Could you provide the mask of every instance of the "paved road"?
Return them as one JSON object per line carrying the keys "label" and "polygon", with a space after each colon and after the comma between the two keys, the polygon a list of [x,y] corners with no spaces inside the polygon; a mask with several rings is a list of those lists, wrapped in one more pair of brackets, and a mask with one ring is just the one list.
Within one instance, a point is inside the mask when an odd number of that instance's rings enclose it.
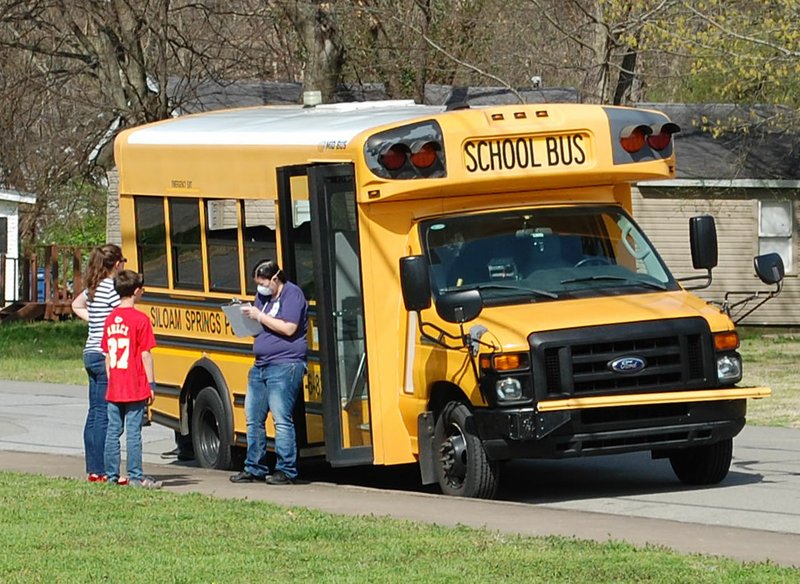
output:
{"label": "paved road", "polygon": [[[203,470],[190,464],[166,463],[157,454],[172,447],[172,431],[154,425],[144,431],[144,460],[149,473],[165,480],[169,490],[206,492],[218,496],[271,500],[282,504],[307,506],[340,513],[387,515],[448,525],[462,524],[530,535],[558,534],[598,540],[623,539],[636,544],[655,543],[683,551],[726,555],[744,560],[768,560],[800,567],[800,431],[749,427],[735,440],[734,465],[728,478],[719,487],[704,489],[689,488],[676,481],[666,460],[651,461],[648,455],[638,454],[563,461],[523,461],[507,464],[499,502],[471,501],[438,496],[433,489],[419,487],[417,469],[412,465],[389,469],[367,468],[330,470],[325,464],[309,463],[300,468],[309,485],[274,489],[259,485],[230,485],[226,473]],[[83,477],[82,430],[85,407],[85,387],[0,381],[0,468],[62,476]]]}

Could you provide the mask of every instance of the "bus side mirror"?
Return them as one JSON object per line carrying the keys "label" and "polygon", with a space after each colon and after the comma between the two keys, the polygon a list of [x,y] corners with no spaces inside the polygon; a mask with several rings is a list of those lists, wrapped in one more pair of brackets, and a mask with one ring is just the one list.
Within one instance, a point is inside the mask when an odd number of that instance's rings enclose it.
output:
{"label": "bus side mirror", "polygon": [[474,320],[481,312],[483,307],[482,302],[482,297],[477,289],[449,292],[439,297],[436,303],[436,310],[439,316],[444,320],[448,322],[462,324]]}
{"label": "bus side mirror", "polygon": [[431,290],[428,261],[423,255],[401,257],[400,262],[400,275],[402,294],[406,310],[417,312],[431,307]]}
{"label": "bus side mirror", "polygon": [[769,285],[776,284],[782,281],[784,277],[784,265],[781,256],[774,252],[754,257],[754,265],[756,273],[762,282]]}
{"label": "bus side mirror", "polygon": [[690,227],[690,243],[693,266],[696,269],[703,269],[710,270],[717,266],[718,260],[717,241],[717,237],[714,217],[709,215],[692,217],[689,221]]}

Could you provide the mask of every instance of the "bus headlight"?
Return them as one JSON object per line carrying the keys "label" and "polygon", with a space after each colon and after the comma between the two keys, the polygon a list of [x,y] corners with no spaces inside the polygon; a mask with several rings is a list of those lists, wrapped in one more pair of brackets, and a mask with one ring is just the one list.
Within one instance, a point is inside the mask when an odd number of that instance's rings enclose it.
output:
{"label": "bus headlight", "polygon": [[725,354],[717,357],[717,369],[718,381],[721,383],[734,383],[740,381],[742,374],[741,359],[735,354]]}
{"label": "bus headlight", "polygon": [[496,382],[496,393],[499,401],[504,401],[519,400],[522,396],[522,387],[519,379],[507,377],[509,378],[502,378]]}

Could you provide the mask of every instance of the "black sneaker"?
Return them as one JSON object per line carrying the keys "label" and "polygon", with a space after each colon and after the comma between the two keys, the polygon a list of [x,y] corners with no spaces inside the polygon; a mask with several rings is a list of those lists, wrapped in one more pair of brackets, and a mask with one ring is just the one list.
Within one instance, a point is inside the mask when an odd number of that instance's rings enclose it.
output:
{"label": "black sneaker", "polygon": [[265,480],[265,477],[256,476],[246,471],[242,471],[238,473],[229,477],[230,482],[237,483],[247,483],[260,482]]}
{"label": "black sneaker", "polygon": [[290,478],[286,474],[281,471],[278,471],[266,478],[266,483],[269,485],[286,485],[295,484],[295,479]]}
{"label": "black sneaker", "polygon": [[180,449],[177,447],[172,450],[160,453],[160,457],[163,459],[167,459],[176,458],[178,457],[180,453]]}

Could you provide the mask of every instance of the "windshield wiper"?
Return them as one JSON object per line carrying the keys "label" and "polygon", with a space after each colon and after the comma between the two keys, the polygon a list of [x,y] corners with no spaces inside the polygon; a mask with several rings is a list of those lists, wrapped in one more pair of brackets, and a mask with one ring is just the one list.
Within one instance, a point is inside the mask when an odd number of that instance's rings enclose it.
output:
{"label": "windshield wiper", "polygon": [[540,296],[555,299],[559,298],[557,294],[547,291],[536,289],[497,284],[482,284],[471,287],[471,289],[482,290],[493,289],[504,290],[508,290],[517,292],[526,293],[536,296]]}
{"label": "windshield wiper", "polygon": [[566,279],[561,281],[560,284],[567,284],[591,281],[604,280],[627,281],[640,285],[660,290],[666,290],[666,286],[661,283],[630,277],[611,275],[594,275],[585,277]]}

